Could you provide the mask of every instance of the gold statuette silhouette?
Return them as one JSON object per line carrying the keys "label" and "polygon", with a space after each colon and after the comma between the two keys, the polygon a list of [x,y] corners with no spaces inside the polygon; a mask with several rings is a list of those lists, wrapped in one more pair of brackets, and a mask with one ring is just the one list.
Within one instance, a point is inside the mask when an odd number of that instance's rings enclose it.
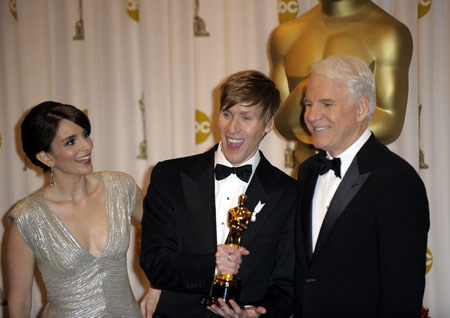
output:
{"label": "gold statuette silhouette", "polygon": [[[240,279],[229,273],[221,273],[215,275],[210,292],[210,295],[202,297],[201,303],[205,306],[210,306],[214,304],[218,305],[218,299],[221,298],[226,302],[232,299],[237,302],[239,302],[239,298],[241,287]],[[241,245],[244,232],[247,230],[253,213],[244,206],[247,200],[247,196],[243,193],[239,198],[239,205],[233,208],[228,211],[228,221],[229,233],[225,243],[238,249]]]}
{"label": "gold statuette silhouette", "polygon": [[[306,13],[293,20],[283,23],[272,32],[269,45],[272,78],[280,91],[282,104],[275,120],[275,125],[280,134],[288,140],[296,143],[295,158],[300,164],[316,152],[310,133],[305,125],[303,117],[304,109],[303,100],[311,64],[330,55],[351,55],[359,57],[369,65],[374,74],[376,85],[376,109],[371,119],[369,126],[377,138],[384,144],[392,143],[400,136],[405,118],[408,95],[408,73],[413,51],[412,35],[406,26],[369,0],[322,0],[319,4]],[[292,163],[288,161],[292,156],[288,154],[286,165],[291,167]]]}

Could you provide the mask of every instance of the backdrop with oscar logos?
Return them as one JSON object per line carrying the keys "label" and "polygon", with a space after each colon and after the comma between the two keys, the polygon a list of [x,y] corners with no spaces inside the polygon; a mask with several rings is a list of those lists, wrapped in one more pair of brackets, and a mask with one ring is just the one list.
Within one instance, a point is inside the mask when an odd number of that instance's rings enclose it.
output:
{"label": "backdrop with oscar logos", "polygon": [[[24,112],[41,101],[55,100],[74,105],[86,111],[92,121],[94,146],[93,161],[95,170],[120,170],[131,174],[142,188],[147,188],[151,168],[160,160],[202,152],[218,141],[216,122],[218,99],[218,86],[230,74],[245,69],[257,69],[269,75],[268,42],[271,31],[280,24],[306,12],[319,2],[311,0],[106,0],[88,1],[84,0],[3,0],[0,5],[0,208],[3,214],[2,241],[2,256],[4,251],[7,212],[15,202],[43,185],[46,178],[25,159],[18,142],[18,127]],[[449,86],[449,39],[444,35],[449,26],[450,4],[446,1],[379,0],[374,2],[408,26],[413,37],[414,49],[409,76],[409,98],[404,128],[398,140],[389,146],[416,167],[426,184],[430,201],[431,221],[427,283],[424,305],[430,308],[430,317],[450,317],[449,291],[450,245],[450,200],[448,195],[450,172],[447,162],[450,158],[449,128],[446,123],[450,117],[450,111],[444,98]],[[263,140],[262,149],[271,162],[289,174],[293,169],[285,166],[285,152],[294,146],[273,132]],[[135,294],[139,298],[144,291],[145,281],[136,258],[138,242],[133,241],[129,254],[130,277]],[[42,309],[41,289],[37,283],[34,289],[32,318]],[[1,289],[7,284],[3,256]]]}

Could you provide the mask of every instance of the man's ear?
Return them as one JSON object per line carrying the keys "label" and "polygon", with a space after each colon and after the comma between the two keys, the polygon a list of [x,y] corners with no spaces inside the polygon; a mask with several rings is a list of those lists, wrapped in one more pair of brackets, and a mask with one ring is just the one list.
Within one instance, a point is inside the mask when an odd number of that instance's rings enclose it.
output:
{"label": "man's ear", "polygon": [[36,157],[40,162],[49,167],[51,167],[54,165],[54,161],[52,157],[48,152],[42,151],[38,153],[37,152]]}
{"label": "man's ear", "polygon": [[272,116],[266,124],[265,127],[265,135],[269,133],[269,132],[273,130],[274,124],[274,116]]}
{"label": "man's ear", "polygon": [[370,103],[368,99],[364,97],[359,100],[357,108],[358,109],[357,114],[357,120],[360,121],[366,120],[367,116],[368,116],[370,107]]}

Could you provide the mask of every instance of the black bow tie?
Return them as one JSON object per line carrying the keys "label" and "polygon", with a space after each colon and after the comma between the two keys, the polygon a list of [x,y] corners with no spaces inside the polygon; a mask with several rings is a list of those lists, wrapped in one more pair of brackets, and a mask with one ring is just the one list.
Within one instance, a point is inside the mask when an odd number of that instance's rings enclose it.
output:
{"label": "black bow tie", "polygon": [[331,159],[326,158],[326,153],[322,152],[319,156],[319,174],[322,175],[328,172],[330,169],[334,171],[335,175],[336,176],[340,178],[341,178],[340,170],[341,162],[340,158],[336,158],[329,160]]}
{"label": "black bow tie", "polygon": [[221,180],[227,178],[231,173],[236,174],[236,176],[240,179],[245,182],[248,182],[252,173],[252,165],[248,164],[243,166],[237,167],[230,167],[219,164],[218,163],[215,167],[214,172],[217,180]]}

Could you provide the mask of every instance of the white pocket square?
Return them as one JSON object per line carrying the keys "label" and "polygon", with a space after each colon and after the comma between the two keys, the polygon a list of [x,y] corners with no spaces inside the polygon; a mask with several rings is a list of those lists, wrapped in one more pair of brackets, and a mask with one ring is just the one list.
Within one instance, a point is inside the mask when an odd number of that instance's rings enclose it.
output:
{"label": "white pocket square", "polygon": [[265,204],[266,203],[261,203],[261,201],[259,201],[254,209],[254,210],[251,217],[251,222],[255,222],[256,220],[256,215],[261,211]]}

